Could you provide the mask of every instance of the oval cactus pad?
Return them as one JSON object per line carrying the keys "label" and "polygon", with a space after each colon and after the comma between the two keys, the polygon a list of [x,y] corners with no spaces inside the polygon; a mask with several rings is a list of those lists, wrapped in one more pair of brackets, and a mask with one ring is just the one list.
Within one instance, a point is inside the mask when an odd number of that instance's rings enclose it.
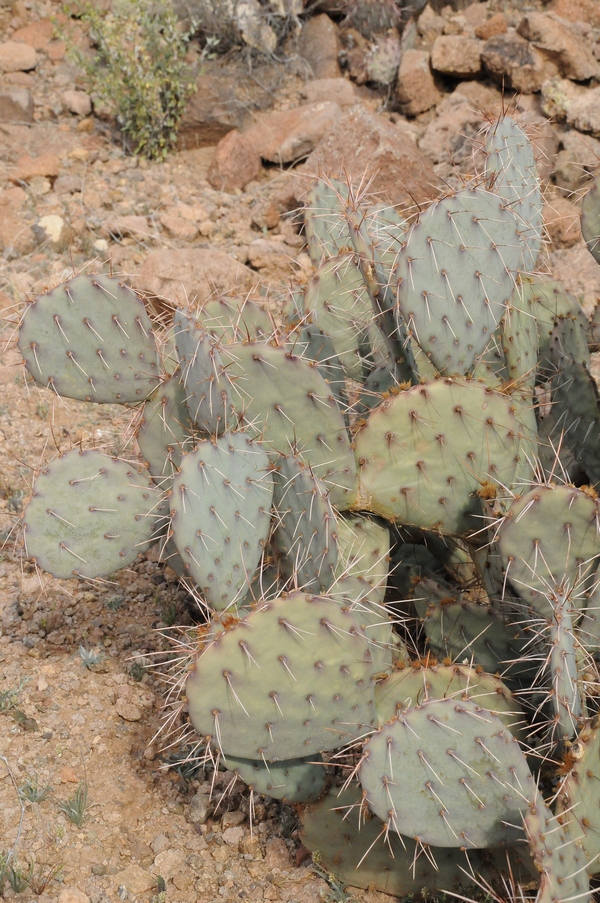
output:
{"label": "oval cactus pad", "polygon": [[199,733],[210,738],[226,757],[230,755],[256,759],[285,759],[308,756],[320,751],[333,749],[356,738],[374,718],[371,645],[352,614],[331,598],[296,592],[263,605],[215,637],[203,650],[187,680],[186,692],[190,719]]}
{"label": "oval cactus pad", "polygon": [[433,845],[478,848],[523,841],[521,815],[534,795],[535,785],[526,760],[516,740],[495,713],[484,709],[472,701],[446,698],[429,702],[404,711],[374,734],[366,742],[359,777],[371,809],[398,832]]}
{"label": "oval cactus pad", "polygon": [[244,433],[226,433],[215,440],[203,440],[194,451],[183,456],[180,470],[174,479],[170,503],[173,537],[188,572],[192,576],[205,600],[218,610],[225,609],[236,600],[242,590],[251,581],[261,557],[270,524],[270,508],[273,490],[272,475],[267,473],[268,461],[267,454]]}
{"label": "oval cactus pad", "polygon": [[59,395],[85,401],[113,403],[133,403],[142,401],[158,386],[158,359],[154,335],[142,301],[133,291],[113,277],[80,275],[36,298],[26,311],[20,326],[18,342],[28,370],[40,385],[50,387]]}
{"label": "oval cactus pad", "polygon": [[161,493],[154,488],[146,472],[124,461],[113,458],[96,450],[81,451],[74,449],[50,463],[35,481],[32,498],[26,509],[24,519],[25,537],[28,555],[36,559],[38,565],[56,577],[102,577],[132,563],[153,541]]}

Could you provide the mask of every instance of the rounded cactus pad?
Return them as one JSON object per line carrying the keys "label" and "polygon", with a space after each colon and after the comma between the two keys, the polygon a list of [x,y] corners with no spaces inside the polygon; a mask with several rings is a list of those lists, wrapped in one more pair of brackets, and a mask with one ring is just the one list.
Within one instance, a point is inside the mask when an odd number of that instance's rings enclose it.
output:
{"label": "rounded cactus pad", "polygon": [[481,509],[476,493],[485,485],[511,486],[520,454],[519,426],[514,414],[511,399],[477,382],[447,378],[406,390],[384,401],[370,416],[355,438],[355,451],[359,465],[359,493],[355,509],[369,511],[400,523],[448,533],[464,533],[481,527]]}
{"label": "rounded cactus pad", "polygon": [[515,843],[523,839],[521,813],[533,797],[535,785],[525,758],[518,743],[496,714],[468,700],[440,699],[404,711],[373,734],[365,744],[359,778],[370,808],[398,832],[433,845],[473,848]]}
{"label": "rounded cactus pad", "polygon": [[235,407],[241,412],[250,432],[261,437],[268,452],[275,455],[294,453],[300,456],[327,486],[332,504],[341,510],[349,508],[355,499],[357,479],[355,459],[343,418],[330,387],[315,365],[292,353],[287,348],[257,343],[227,345],[232,362],[227,370],[235,381],[233,394]]}
{"label": "rounded cactus pad", "polygon": [[571,608],[580,610],[585,604],[585,595],[599,560],[600,506],[597,500],[585,492],[572,486],[549,485],[536,487],[516,500],[512,505],[498,532],[499,549],[508,578],[517,593],[543,617],[552,618],[558,605],[562,606],[564,598],[568,597]]}
{"label": "rounded cactus pad", "polygon": [[464,189],[431,205],[407,233],[403,248],[399,251],[395,274],[398,281],[398,314],[439,372],[446,375],[463,375],[470,371],[479,355],[483,352],[499,322],[513,290],[515,277],[522,255],[522,246],[515,217],[499,196],[482,189]]}
{"label": "rounded cactus pad", "polygon": [[541,247],[543,226],[542,199],[539,178],[532,145],[522,128],[510,116],[504,116],[491,125],[483,151],[487,155],[486,166],[486,175],[491,181],[493,188],[515,214],[519,225],[519,232],[524,243],[524,254],[521,269],[528,271],[533,271]]}
{"label": "rounded cactus pad", "polygon": [[36,298],[26,310],[19,329],[18,343],[28,370],[39,384],[51,388],[61,396],[92,402],[131,403],[143,401],[158,385],[158,359],[156,345],[150,322],[140,297],[113,277],[80,275]]}
{"label": "rounded cactus pad", "polygon": [[217,439],[201,441],[195,450],[183,456],[180,469],[174,479],[170,502],[172,536],[189,573],[206,601],[218,610],[226,608],[238,599],[240,593],[251,581],[261,557],[270,526],[270,508],[273,490],[272,476],[268,471],[268,459],[264,450],[243,433],[227,433]]}
{"label": "rounded cactus pad", "polygon": [[173,474],[179,468],[184,452],[189,449],[194,441],[194,426],[190,418],[187,404],[185,387],[181,380],[181,373],[177,371],[160,385],[143,406],[143,414],[138,426],[137,439],[143,457],[149,465],[150,472],[156,483],[164,489],[170,488]]}
{"label": "rounded cactus pad", "polygon": [[125,461],[113,458],[96,450],[81,451],[73,449],[48,464],[35,481],[32,498],[26,509],[24,517],[25,538],[28,555],[34,558],[39,566],[56,577],[104,577],[132,563],[153,541],[161,493],[152,485],[147,472]]}
{"label": "rounded cactus pad", "polygon": [[569,769],[560,786],[560,792],[557,799],[556,814],[563,824],[569,824],[571,835],[577,837],[579,843],[585,852],[588,860],[588,872],[592,875],[600,873],[600,734],[598,717],[590,725],[586,726],[566,751],[563,769]]}
{"label": "rounded cactus pad", "polygon": [[314,266],[318,266],[325,259],[351,250],[352,244],[343,211],[349,197],[348,185],[336,179],[326,181],[317,181],[307,192],[304,212],[305,232],[307,239],[309,255]]}
{"label": "rounded cactus pad", "polygon": [[322,793],[326,780],[325,764],[319,754],[304,758],[297,758],[269,763],[262,760],[247,759],[228,755],[226,762],[228,769],[236,772],[248,786],[257,792],[275,799],[282,799],[289,803],[310,802],[316,801]]}
{"label": "rounded cactus pad", "polygon": [[297,592],[264,604],[207,643],[189,675],[186,690],[189,713],[193,726],[226,756],[271,760],[310,756],[319,751],[334,749],[360,736],[374,718],[371,644],[351,613],[331,598]]}

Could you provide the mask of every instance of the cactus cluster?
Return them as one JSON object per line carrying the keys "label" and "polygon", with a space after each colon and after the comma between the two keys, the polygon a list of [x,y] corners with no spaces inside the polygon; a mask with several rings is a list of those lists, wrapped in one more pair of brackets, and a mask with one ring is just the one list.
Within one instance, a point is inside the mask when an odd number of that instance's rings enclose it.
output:
{"label": "cactus cluster", "polygon": [[[310,190],[304,216],[314,276],[276,322],[256,303],[234,298],[211,301],[198,311],[177,311],[167,328],[152,326],[138,297],[111,277],[79,276],[30,303],[20,326],[19,345],[32,379],[64,396],[134,406],[139,465],[94,450],[68,452],[44,466],[23,519],[27,552],[44,569],[60,577],[101,577],[131,562],[153,542],[202,603],[204,615],[185,680],[185,703],[190,721],[209,750],[259,792],[299,804],[305,843],[343,882],[399,894],[507,887],[542,901],[591,900],[590,877],[600,872],[598,683],[600,538],[599,463],[600,406],[590,368],[588,324],[578,303],[561,285],[532,274],[541,241],[541,193],[528,138],[513,120],[505,116],[487,135],[485,174],[405,221],[396,212],[358,200],[347,184],[319,182]],[[599,240],[598,187],[584,202],[584,232],[593,253]]]}

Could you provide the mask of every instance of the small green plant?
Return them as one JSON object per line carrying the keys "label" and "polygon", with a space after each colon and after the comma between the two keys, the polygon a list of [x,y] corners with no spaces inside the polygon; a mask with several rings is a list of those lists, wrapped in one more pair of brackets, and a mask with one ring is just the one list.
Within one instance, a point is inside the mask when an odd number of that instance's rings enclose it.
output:
{"label": "small green plant", "polygon": [[51,795],[52,789],[51,784],[40,784],[37,774],[33,776],[27,775],[25,782],[19,789],[19,794],[22,799],[25,799],[32,803],[40,803]]}
{"label": "small green plant", "polygon": [[0,713],[7,713],[16,707],[19,696],[27,682],[27,679],[22,678],[17,687],[10,688],[6,690],[0,691]]}
{"label": "small green plant", "polygon": [[86,782],[81,782],[78,786],[73,796],[66,800],[59,801],[59,810],[74,824],[79,828],[83,824],[85,813],[89,806],[88,799],[88,786]]}
{"label": "small green plant", "polygon": [[94,650],[88,650],[81,644],[78,650],[78,654],[85,668],[91,669],[101,663],[103,657],[102,653]]}
{"label": "small green plant", "polygon": [[123,595],[113,595],[108,599],[106,603],[106,607],[111,611],[115,611],[119,610],[122,606],[123,602]]}
{"label": "small green plant", "polygon": [[35,413],[38,418],[42,420],[46,420],[48,416],[49,408],[48,404],[42,402],[38,402],[36,406]]}
{"label": "small green plant", "polygon": [[177,620],[178,610],[176,602],[172,600],[163,600],[160,605],[161,611],[161,619],[165,626],[171,626],[175,624]]}
{"label": "small green plant", "polygon": [[71,55],[84,72],[91,90],[101,102],[107,104],[116,117],[119,126],[133,154],[142,154],[151,159],[163,159],[175,141],[178,124],[193,86],[184,58],[187,50],[187,36],[181,34],[172,4],[153,0],[123,0],[108,13],[91,3],[84,5],[81,17],[95,46],[95,52],[91,58],[72,48]]}
{"label": "small green plant", "polygon": [[145,669],[143,664],[138,661],[134,661],[131,666],[130,670],[130,674],[133,679],[138,682],[141,680],[145,673]]}

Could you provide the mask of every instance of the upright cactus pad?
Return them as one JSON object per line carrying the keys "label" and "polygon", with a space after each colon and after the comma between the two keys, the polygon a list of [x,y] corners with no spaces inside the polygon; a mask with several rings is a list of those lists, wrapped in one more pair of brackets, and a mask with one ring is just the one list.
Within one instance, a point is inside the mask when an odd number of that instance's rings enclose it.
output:
{"label": "upright cactus pad", "polygon": [[505,306],[513,291],[515,275],[522,257],[522,246],[515,217],[498,196],[482,189],[464,189],[431,205],[406,234],[404,247],[399,252],[395,274],[398,281],[398,313],[416,340],[440,373],[448,375],[464,375],[470,371],[479,355],[483,352],[504,313]]}
{"label": "upright cactus pad", "polygon": [[134,465],[94,450],[82,451],[74,449],[48,464],[35,481],[32,498],[25,511],[24,524],[27,553],[36,560],[38,565],[56,577],[104,577],[130,564],[151,545],[157,525],[160,494],[153,486],[147,473]]}
{"label": "upright cactus pad", "polygon": [[273,486],[266,453],[244,433],[227,433],[215,440],[204,440],[182,459],[181,467],[174,479],[170,502],[172,535],[190,576],[195,580],[204,599],[217,610],[224,609],[240,599],[240,593],[251,581],[262,554],[270,525],[270,510]]}
{"label": "upright cactus pad", "polygon": [[587,244],[588,249],[598,263],[600,263],[600,176],[597,176],[588,192],[585,195],[582,202],[581,215],[581,227],[583,236]]}
{"label": "upright cactus pad", "polygon": [[180,378],[181,373],[177,372],[160,384],[145,404],[137,432],[137,439],[143,457],[149,465],[150,472],[156,483],[164,489],[170,488],[175,470],[179,468],[184,452],[190,450],[195,441],[195,432],[186,401],[186,390]]}
{"label": "upright cactus pad", "polygon": [[158,385],[158,359],[156,345],[150,321],[140,297],[113,277],[80,275],[40,296],[26,310],[19,329],[18,344],[29,372],[40,385],[49,387],[59,395],[86,401],[116,403],[137,403],[145,400]]}

